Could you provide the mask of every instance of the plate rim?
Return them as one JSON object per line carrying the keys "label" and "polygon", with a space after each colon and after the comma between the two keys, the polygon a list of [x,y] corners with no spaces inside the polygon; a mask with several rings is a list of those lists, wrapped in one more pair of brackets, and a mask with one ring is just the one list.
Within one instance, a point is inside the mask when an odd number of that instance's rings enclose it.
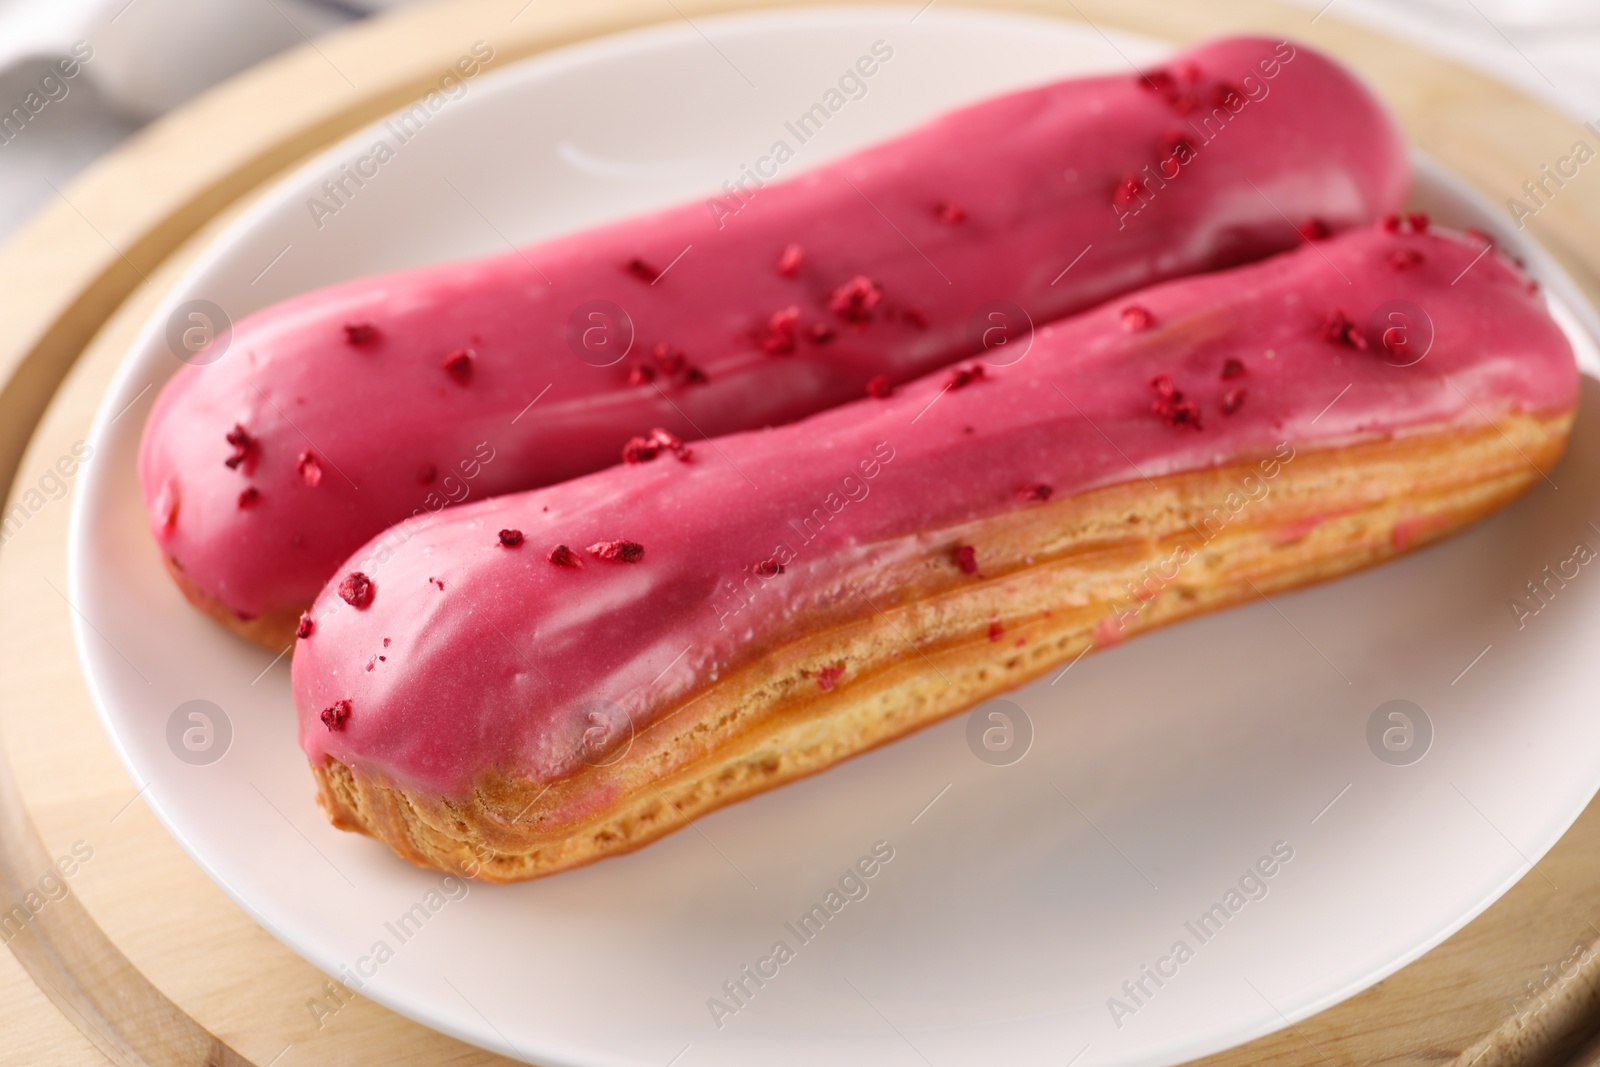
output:
{"label": "plate rim", "polygon": [[[165,317],[230,248],[272,215],[309,174],[322,174],[372,136],[393,113],[388,113],[315,153],[262,186],[250,204],[218,232],[207,237],[204,249],[170,285],[144,320],[103,392],[87,438],[97,446],[113,413],[112,402],[128,389],[138,354],[151,347]],[[1429,182],[1474,205],[1501,246],[1527,258],[1530,272],[1559,299],[1595,343],[1600,345],[1600,315],[1565,268],[1530,235],[1503,222],[1484,193],[1413,147],[1414,188]],[[1470,923],[1528,873],[1583,813],[1587,800],[1560,822],[1559,830],[1527,853],[1532,862],[1517,866],[1476,905],[1408,953],[1373,974],[1280,1015],[1263,1028],[1240,1032],[1222,1043],[1186,1048],[1185,1058],[1207,1055],[1279,1031],[1367,989],[1419,958]],[[667,44],[694,32],[673,22],[623,30],[520,59],[482,75],[477,84],[496,93],[516,92],[516,87],[610,55],[625,54],[658,39]],[[168,808],[145,781],[145,800],[169,836],[230,900],[290,950],[337,981],[342,965],[331,949],[291,933],[229,883],[181,829],[181,814]],[[888,12],[902,13],[916,6],[908,4],[774,8],[728,12],[698,20],[719,30],[749,24],[807,22],[868,23]],[[456,1016],[434,1011],[428,1000],[406,1001],[370,984],[360,988],[361,995],[459,1040],[514,1058],[526,1059],[528,1054],[499,1035],[459,1025]],[[76,610],[71,616],[74,650],[98,719],[124,770],[139,784],[139,767],[115,726],[110,697],[90,662],[96,635],[87,619]],[[76,604],[84,587],[91,489],[102,477],[93,468],[70,504],[67,552],[68,597]],[[939,18],[1078,26],[1077,21],[1014,10],[942,7]],[[580,1049],[546,1046],[535,1050],[535,1060],[556,1067],[586,1067],[601,1062]],[[1118,29],[1116,33],[1156,40],[1146,35]]]}

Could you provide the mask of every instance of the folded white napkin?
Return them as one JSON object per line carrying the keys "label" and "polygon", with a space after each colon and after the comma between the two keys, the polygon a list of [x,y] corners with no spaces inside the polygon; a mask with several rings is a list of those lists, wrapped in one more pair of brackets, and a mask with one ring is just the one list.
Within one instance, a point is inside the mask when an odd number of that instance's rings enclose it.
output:
{"label": "folded white napkin", "polygon": [[73,175],[142,124],[249,66],[382,7],[393,6],[407,0],[0,0],[0,240],[57,193]]}
{"label": "folded white napkin", "polygon": [[[273,54],[358,17],[363,9],[342,3],[337,6],[317,0],[0,0],[0,74],[70,54],[76,43],[85,41],[92,54],[82,74],[100,90],[107,103],[134,120],[147,120],[166,112],[213,84]],[[0,106],[11,106],[9,98],[0,97]]]}

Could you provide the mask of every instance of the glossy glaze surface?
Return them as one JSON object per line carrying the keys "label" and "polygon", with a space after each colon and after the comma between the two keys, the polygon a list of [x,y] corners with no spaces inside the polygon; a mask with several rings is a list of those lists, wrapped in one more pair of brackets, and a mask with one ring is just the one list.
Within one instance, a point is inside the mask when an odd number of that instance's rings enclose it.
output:
{"label": "glossy glaze surface", "polygon": [[1149,74],[1068,80],[959,109],[886,143],[736,199],[694,203],[492,258],[358,281],[290,300],[240,321],[222,360],[184,368],[161,393],[143,439],[139,477],[154,536],[189,581],[245,619],[306,604],[353,549],[400,519],[457,502],[547,485],[616,463],[627,440],[658,425],[686,439],[784,423],[862,396],[877,376],[901,383],[975,350],[994,301],[1011,301],[1041,323],[1150,283],[1290,248],[1299,226],[1351,227],[1397,206],[1410,176],[1397,129],[1377,101],[1343,69],[1304,47],[1240,38],[1199,46]]}
{"label": "glossy glaze surface", "polygon": [[[599,703],[619,706],[641,730],[708,683],[811,627],[866,611],[865,601],[896,596],[878,577],[888,563],[930,557],[946,581],[981,575],[986,546],[975,542],[968,558],[950,535],[964,524],[1036,505],[1043,485],[1054,500],[1095,487],[1207,468],[1281,448],[1314,449],[1408,433],[1473,428],[1504,412],[1564,413],[1576,401],[1577,376],[1570,347],[1530,281],[1479,239],[1425,231],[1421,222],[1322,240],[1263,263],[1161,285],[1039,330],[1027,355],[1012,366],[963,365],[787,426],[693,443],[687,461],[671,455],[443,512],[356,554],[376,588],[366,608],[350,608],[331,585],[316,602],[314,631],[297,649],[292,671],[303,748],[314,762],[330,757],[399,785],[457,794],[489,768],[547,781],[580,770],[584,734]],[[637,562],[601,558],[588,547],[623,540],[643,546]],[[330,730],[321,712],[347,700],[349,716]],[[576,567],[549,560],[557,545],[570,547]],[[522,542],[508,547],[499,531],[516,530]]]}

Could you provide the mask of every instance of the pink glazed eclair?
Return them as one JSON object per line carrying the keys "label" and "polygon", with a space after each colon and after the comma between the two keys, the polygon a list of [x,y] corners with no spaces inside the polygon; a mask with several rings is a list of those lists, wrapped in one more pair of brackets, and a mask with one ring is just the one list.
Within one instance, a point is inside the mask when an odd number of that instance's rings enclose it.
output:
{"label": "pink glazed eclair", "polygon": [[449,504],[557,483],[684,440],[788,422],[909,380],[979,350],[990,326],[1022,330],[1018,307],[1039,324],[1161,280],[1256,259],[1315,235],[1371,222],[1399,205],[1410,179],[1402,138],[1381,104],[1342,67],[1302,46],[1238,37],[1196,47],[1147,72],[1064,81],[955,110],[894,139],[729,201],[697,202],[480,260],[349,282],[268,308],[239,321],[220,360],[183,367],[160,394],[145,430],[138,469],[151,528],[172,574],[192,602],[244,636],[280,647],[324,582],[355,548],[393,526],[381,554],[405,538],[413,520]]}
{"label": "pink glazed eclair", "polygon": [[[685,452],[435,514],[376,568],[359,552],[324,592],[291,666],[300,738],[331,821],[378,838],[415,863],[505,882],[536,877],[633,849],[710,810],[825,768],[1151,627],[1365,567],[1442,537],[1514,499],[1561,455],[1578,393],[1574,355],[1531,281],[1479,239],[1435,232],[1418,216],[1326,240],[1259,264],[1167,283],[1042,329],[1025,357],[1009,367],[965,364],[789,425],[695,442]],[[337,590],[354,581],[364,596],[352,607]]]}

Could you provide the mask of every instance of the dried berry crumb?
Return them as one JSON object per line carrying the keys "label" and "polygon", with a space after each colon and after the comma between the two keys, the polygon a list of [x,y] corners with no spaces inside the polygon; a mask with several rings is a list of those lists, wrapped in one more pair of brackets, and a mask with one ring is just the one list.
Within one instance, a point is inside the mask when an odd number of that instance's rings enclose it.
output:
{"label": "dried berry crumb", "polygon": [[1343,345],[1358,350],[1366,350],[1368,346],[1366,338],[1342,309],[1335,309],[1325,320],[1320,331],[1321,338],[1330,343]]}
{"label": "dried berry crumb", "polygon": [[312,487],[319,485],[322,478],[322,469],[320,463],[314,453],[310,450],[303,450],[297,458],[296,469],[305,484]]}
{"label": "dried berry crumb", "polygon": [[524,535],[520,530],[509,528],[498,531],[498,540],[501,547],[514,548],[524,544]]}
{"label": "dried berry crumb", "polygon": [[803,249],[797,244],[790,244],[784,249],[777,262],[777,270],[779,274],[789,278],[796,275],[803,261]]}
{"label": "dried berry crumb", "polygon": [[958,368],[952,371],[946,382],[946,388],[953,390],[961,389],[972,383],[983,380],[987,377],[985,367],[981,364],[973,364]]}
{"label": "dried berry crumb", "polygon": [[885,399],[893,395],[894,387],[888,376],[880,374],[873,377],[866,383],[866,391],[869,396],[878,399]]}
{"label": "dried berry crumb", "polygon": [[1194,156],[1195,149],[1187,131],[1177,127],[1173,127],[1164,131],[1159,143],[1164,162],[1168,161],[1181,165]]}
{"label": "dried berry crumb", "polygon": [[633,257],[626,261],[622,268],[628,273],[646,283],[654,283],[661,273],[640,257]]}
{"label": "dried berry crumb", "polygon": [[1139,305],[1129,305],[1121,310],[1120,315],[1122,325],[1125,331],[1131,333],[1141,332],[1150,328],[1154,323],[1154,318],[1149,310]]}
{"label": "dried berry crumb", "polygon": [[1405,358],[1410,356],[1411,350],[1408,338],[1404,332],[1385,330],[1380,337],[1380,342],[1385,350],[1393,356]]}
{"label": "dried berry crumb", "polygon": [[352,708],[351,702],[346,698],[335,702],[320,713],[320,720],[330,732],[342,731],[350,717]]}
{"label": "dried berry crumb", "polygon": [[417,476],[418,483],[422,485],[429,485],[433,483],[437,476],[437,470],[435,466],[431,464],[424,464],[418,469]]}
{"label": "dried berry crumb", "polygon": [[625,444],[622,451],[622,458],[625,463],[634,464],[651,461],[664,452],[670,452],[682,462],[686,462],[692,457],[692,449],[675,435],[660,427],[654,429],[647,435],[631,437]]}
{"label": "dried berry crumb", "polygon": [[587,551],[600,559],[628,563],[637,563],[644,557],[644,549],[641,544],[627,540],[616,540],[614,541],[602,541],[588,546]]}
{"label": "dried berry crumb", "polygon": [[673,346],[665,342],[659,342],[652,348],[652,358],[663,374],[671,376],[682,372],[687,367],[687,360],[684,354]]}
{"label": "dried berry crumb", "polygon": [[1018,491],[1018,498],[1024,501],[1047,501],[1052,495],[1053,489],[1050,485],[1043,483],[1030,483]]}
{"label": "dried berry crumb", "polygon": [[671,453],[681,462],[688,462],[692,456],[692,450],[682,439],[663,428],[658,427],[652,429],[650,437],[660,448]]}
{"label": "dried berry crumb", "polygon": [[1136,84],[1142,89],[1166,96],[1176,88],[1176,80],[1170,72],[1164,69],[1156,69],[1151,71],[1136,73]]}
{"label": "dried berry crumb", "polygon": [[1409,271],[1421,265],[1424,259],[1421,253],[1411,248],[1399,248],[1391,251],[1388,257],[1388,265],[1397,272]]}
{"label": "dried berry crumb", "polygon": [[232,452],[225,460],[225,465],[231,469],[238,469],[243,465],[252,462],[259,451],[259,442],[240,424],[236,423],[232,429],[226,434],[225,439],[232,448]]}
{"label": "dried berry crumb", "polygon": [[654,380],[658,375],[665,376],[680,384],[698,384],[709,380],[703,371],[691,365],[683,352],[667,342],[659,342],[653,346],[651,355],[654,365],[653,369],[645,369],[635,378],[629,378],[636,384],[642,384]]}
{"label": "dried berry crumb", "polygon": [[962,572],[968,574],[975,574],[978,569],[975,547],[970,545],[958,545],[955,549],[953,555],[955,563]]}
{"label": "dried berry crumb", "polygon": [[1332,231],[1330,226],[1323,219],[1313,216],[1301,223],[1297,228],[1301,237],[1308,241],[1313,241],[1323,239],[1331,235]]}
{"label": "dried berry crumb", "polygon": [[988,639],[992,642],[998,642],[1005,632],[1003,625],[997,621],[992,621],[988,627]]}
{"label": "dried berry crumb", "polygon": [[337,593],[345,602],[358,609],[364,609],[371,605],[375,592],[375,585],[370,578],[358,570],[345,576],[338,587]]}
{"label": "dried berry crumb", "polygon": [[830,297],[829,309],[851,323],[865,323],[871,319],[872,310],[882,300],[882,290],[875,282],[863,275],[858,275],[835,289]]}
{"label": "dried berry crumb", "polygon": [[441,366],[460,384],[466,384],[472,379],[475,359],[475,353],[473,349],[463,348],[451,352],[442,362]]}
{"label": "dried berry crumb", "polygon": [[1226,380],[1240,377],[1246,372],[1246,368],[1242,361],[1236,358],[1229,358],[1224,361],[1219,377]]}
{"label": "dried berry crumb", "polygon": [[930,323],[927,315],[917,308],[908,307],[902,311],[902,315],[906,322],[917,329],[926,329]]}
{"label": "dried berry crumb", "polygon": [[949,225],[955,225],[964,221],[967,216],[965,209],[950,200],[942,200],[935,207],[935,214],[939,221]]}
{"label": "dried berry crumb", "polygon": [[648,437],[636,435],[625,442],[621,454],[622,461],[627,464],[635,464],[654,459],[660,451]]}
{"label": "dried berry crumb", "polygon": [[1245,389],[1237,388],[1225,392],[1222,398],[1220,406],[1223,413],[1230,415],[1236,412],[1242,406],[1247,394]]}
{"label": "dried berry crumb", "polygon": [[1197,430],[1201,429],[1201,414],[1198,406],[1175,387],[1170,377],[1166,375],[1157,375],[1148,383],[1157,395],[1151,404],[1152,412],[1174,427],[1187,426]]}
{"label": "dried berry crumb", "polygon": [[296,635],[297,639],[307,639],[315,632],[315,622],[309,614],[303,613],[298,620],[296,630]]}
{"label": "dried berry crumb", "polygon": [[1198,67],[1193,64],[1182,64],[1179,71],[1194,71],[1194,77],[1184,80],[1186,88],[1178,90],[1168,103],[1178,115],[1188,115],[1203,106],[1197,83],[1199,79]]}
{"label": "dried berry crumb", "polygon": [[754,565],[752,569],[756,575],[766,578],[774,577],[785,572],[785,567],[774,559],[765,559]]}
{"label": "dried berry crumb", "polygon": [[639,385],[648,384],[656,379],[656,368],[646,363],[637,363],[630,367],[628,381],[630,385]]}
{"label": "dried berry crumb", "polygon": [[762,339],[762,349],[769,354],[782,355],[792,353],[797,345],[797,334],[800,312],[798,306],[789,306],[772,314],[766,326],[766,332]]}
{"label": "dried berry crumb", "polygon": [[1116,203],[1123,206],[1131,206],[1141,199],[1144,189],[1136,175],[1125,175],[1118,183],[1114,191],[1113,198]]}
{"label": "dried berry crumb", "polygon": [[355,347],[364,347],[375,343],[379,338],[379,332],[375,326],[367,322],[344,323],[343,329],[345,340],[348,345]]}
{"label": "dried berry crumb", "polygon": [[1413,212],[1404,215],[1393,213],[1383,216],[1378,225],[1383,232],[1394,234],[1407,233],[1422,234],[1427,233],[1430,227],[1430,217],[1424,212]]}
{"label": "dried berry crumb", "polygon": [[1199,68],[1191,63],[1185,63],[1180,66],[1177,76],[1162,68],[1137,75],[1139,85],[1144,89],[1155,93],[1176,113],[1182,115],[1191,113],[1200,106],[1199,96],[1194,87],[1200,78]]}
{"label": "dried berry crumb", "polygon": [[810,330],[810,337],[813,343],[820,345],[825,345],[831,342],[836,336],[834,329],[828,325],[820,322],[813,324]]}
{"label": "dried berry crumb", "polygon": [[822,691],[827,692],[834,688],[844,673],[844,667],[840,665],[835,665],[824,668],[818,672],[816,680],[818,686]]}
{"label": "dried berry crumb", "polygon": [[239,493],[237,499],[237,506],[241,509],[249,509],[255,507],[261,499],[261,493],[256,487],[252,486],[246,488]]}
{"label": "dried berry crumb", "polygon": [[558,544],[547,554],[547,560],[557,566],[572,568],[581,567],[581,558],[565,544]]}

